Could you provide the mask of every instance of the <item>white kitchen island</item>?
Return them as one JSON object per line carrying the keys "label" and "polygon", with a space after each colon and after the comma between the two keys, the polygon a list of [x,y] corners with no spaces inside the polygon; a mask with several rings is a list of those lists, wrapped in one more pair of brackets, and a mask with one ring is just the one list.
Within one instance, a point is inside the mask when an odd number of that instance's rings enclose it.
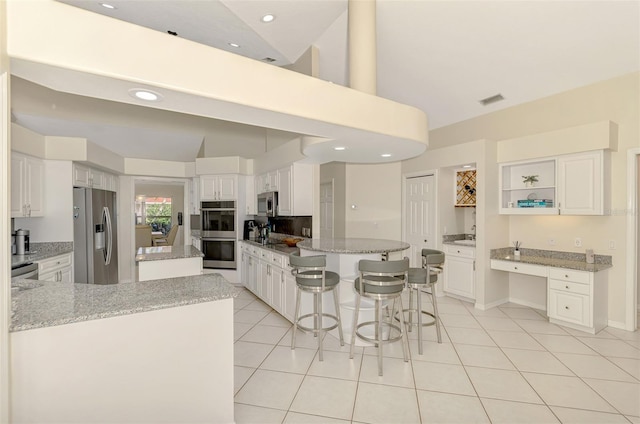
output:
{"label": "white kitchen island", "polygon": [[[391,252],[400,252],[410,248],[410,243],[399,241],[379,239],[351,238],[329,238],[327,239],[307,239],[297,244],[301,256],[326,255],[326,269],[338,273],[340,277],[339,297],[340,301],[340,310],[343,332],[346,344],[351,342],[351,331],[353,327],[353,315],[355,308],[356,293],[354,289],[354,282],[358,275],[358,264],[361,259],[376,260],[386,260]],[[360,309],[359,322],[369,321],[373,320],[373,302],[363,298]],[[323,299],[323,308],[327,308],[327,313],[335,314],[331,293],[325,293]],[[302,305],[303,311],[312,307],[310,303]],[[356,345],[368,345],[357,338]],[[332,330],[332,334],[337,335],[337,330]]]}
{"label": "white kitchen island", "polygon": [[233,299],[239,291],[217,273],[196,276],[109,285],[74,284],[24,280],[17,282],[12,290],[11,359],[11,422],[30,423],[166,423],[189,422],[230,423],[234,421],[233,404]]}
{"label": "white kitchen island", "polygon": [[144,281],[165,278],[178,277],[202,274],[203,266],[203,253],[198,249],[191,245],[179,246],[166,246],[140,247],[135,255],[136,267],[137,281]]}

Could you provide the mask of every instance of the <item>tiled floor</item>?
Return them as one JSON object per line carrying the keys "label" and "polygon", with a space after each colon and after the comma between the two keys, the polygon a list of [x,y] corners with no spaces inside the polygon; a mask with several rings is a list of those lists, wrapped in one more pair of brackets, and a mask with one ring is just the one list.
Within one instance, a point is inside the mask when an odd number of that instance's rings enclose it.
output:
{"label": "tiled floor", "polygon": [[315,338],[299,332],[296,350],[290,350],[291,324],[246,290],[235,300],[235,423],[466,423],[481,422],[504,423],[640,423],[640,333],[607,328],[595,336],[549,324],[543,313],[530,308],[509,304],[486,311],[475,310],[471,304],[447,297],[438,299],[444,328],[442,345],[436,342],[434,327],[425,328],[424,355],[418,355],[415,331],[410,333],[411,361],[404,363],[400,343],[384,346],[384,377],[378,377],[375,348],[357,348],[354,359],[349,359],[348,346],[342,347],[334,337],[326,336],[324,362],[318,362]]}

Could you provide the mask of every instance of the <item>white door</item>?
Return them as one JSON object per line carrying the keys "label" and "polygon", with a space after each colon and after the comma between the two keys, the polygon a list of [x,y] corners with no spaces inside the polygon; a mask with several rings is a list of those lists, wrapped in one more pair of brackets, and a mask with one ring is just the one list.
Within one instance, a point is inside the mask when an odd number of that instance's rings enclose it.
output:
{"label": "white door", "polygon": [[334,226],[334,213],[333,190],[333,182],[329,182],[320,184],[320,238],[333,238],[334,234],[333,230]]}
{"label": "white door", "polygon": [[421,250],[424,248],[430,248],[435,249],[437,245],[435,238],[436,223],[435,218],[436,199],[435,194],[435,179],[433,175],[428,175],[419,177],[407,178],[406,182],[405,217],[405,229],[404,240],[411,245],[408,255],[410,259],[410,266],[415,267],[421,267]]}

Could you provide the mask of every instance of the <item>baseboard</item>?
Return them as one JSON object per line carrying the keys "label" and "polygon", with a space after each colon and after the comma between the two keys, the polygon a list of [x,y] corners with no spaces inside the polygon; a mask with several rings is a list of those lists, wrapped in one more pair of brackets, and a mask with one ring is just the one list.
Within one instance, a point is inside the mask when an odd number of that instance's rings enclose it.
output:
{"label": "baseboard", "polygon": [[487,310],[501,305],[509,302],[509,299],[502,299],[486,304],[481,304],[477,302],[475,304],[475,308],[482,310]]}
{"label": "baseboard", "polygon": [[516,304],[533,308],[538,310],[545,311],[547,310],[546,305],[542,305],[531,302],[524,300],[510,297],[508,302]]}
{"label": "baseboard", "polygon": [[610,327],[623,330],[630,331],[635,331],[635,329],[629,330],[628,328],[627,330],[626,323],[624,322],[614,321],[609,319],[607,325]]}

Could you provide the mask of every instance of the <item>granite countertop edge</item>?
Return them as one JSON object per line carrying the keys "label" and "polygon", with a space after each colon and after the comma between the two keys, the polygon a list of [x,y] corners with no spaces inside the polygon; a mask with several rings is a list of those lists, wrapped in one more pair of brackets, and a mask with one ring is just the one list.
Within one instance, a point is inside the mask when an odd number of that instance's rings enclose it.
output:
{"label": "granite countertop edge", "polygon": [[[15,286],[26,286],[30,289],[12,295],[12,317],[9,332],[16,332],[128,315],[227,299],[237,297],[241,290],[218,274],[199,275],[102,286],[68,283],[59,283],[29,280],[17,280]],[[181,296],[175,300],[171,298],[177,294]]]}
{"label": "granite countertop edge", "polygon": [[373,254],[402,251],[409,248],[410,244],[400,241],[380,239],[346,238],[348,239],[312,239],[299,242],[297,246],[302,249],[327,253],[348,254]]}
{"label": "granite countertop edge", "polygon": [[603,271],[612,267],[611,256],[601,255],[595,255],[595,263],[587,263],[585,255],[578,253],[540,250],[536,249],[521,249],[521,254],[519,258],[515,257],[513,253],[514,249],[507,247],[508,248],[492,249],[490,252],[490,259],[519,263],[569,269],[580,271],[595,272]]}
{"label": "granite countertop edge", "polygon": [[[195,247],[191,245],[187,245],[183,246],[171,246],[170,249],[162,248],[168,251],[158,252],[137,253],[135,257],[136,262],[141,262],[156,261],[176,259],[182,259],[204,257],[203,253]],[[137,252],[144,251],[145,248],[139,248]],[[158,247],[155,248],[151,247],[150,249],[158,249]]]}
{"label": "granite countertop edge", "polygon": [[35,242],[31,244],[34,253],[31,253],[23,255],[12,255],[12,267],[21,265],[32,262],[39,261],[53,257],[73,252],[73,242]]}

